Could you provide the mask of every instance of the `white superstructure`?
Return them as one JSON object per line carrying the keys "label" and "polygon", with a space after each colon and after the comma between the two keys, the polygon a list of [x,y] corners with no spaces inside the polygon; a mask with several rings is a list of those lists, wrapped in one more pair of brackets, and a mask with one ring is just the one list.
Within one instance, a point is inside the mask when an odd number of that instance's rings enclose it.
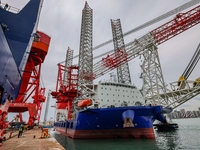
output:
{"label": "white superstructure", "polygon": [[99,83],[93,86],[94,93],[93,95],[92,93],[90,98],[93,102],[93,105],[90,107],[97,107],[101,108],[112,107],[134,106],[137,105],[143,105],[145,101],[143,97],[141,92],[133,85],[127,85],[122,83],[108,82],[102,82],[104,83]]}

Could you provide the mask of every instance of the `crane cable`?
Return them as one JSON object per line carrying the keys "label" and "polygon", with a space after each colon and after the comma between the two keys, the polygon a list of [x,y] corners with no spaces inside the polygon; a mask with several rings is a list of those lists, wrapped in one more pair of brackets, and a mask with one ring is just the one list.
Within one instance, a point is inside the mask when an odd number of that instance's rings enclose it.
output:
{"label": "crane cable", "polygon": [[200,42],[193,56],[185,70],[182,75],[186,80],[190,75],[193,70],[198,62],[200,58]]}
{"label": "crane cable", "polygon": [[[154,24],[175,14],[177,14],[177,13],[190,7],[199,3],[200,1],[200,0],[192,0],[188,2],[168,12],[147,22],[127,32],[122,35],[125,36],[126,36],[131,34],[142,29],[144,29],[144,28]],[[112,40],[109,40],[103,43],[98,45],[93,48],[93,51],[98,49],[112,42],[114,40],[110,39]],[[93,58],[95,59],[105,55],[106,54],[110,53],[111,51],[112,53],[112,50],[110,51],[95,57]],[[76,58],[80,55],[77,55],[72,58],[74,59]],[[65,62],[66,61],[62,61],[61,63],[60,61],[60,64]]]}

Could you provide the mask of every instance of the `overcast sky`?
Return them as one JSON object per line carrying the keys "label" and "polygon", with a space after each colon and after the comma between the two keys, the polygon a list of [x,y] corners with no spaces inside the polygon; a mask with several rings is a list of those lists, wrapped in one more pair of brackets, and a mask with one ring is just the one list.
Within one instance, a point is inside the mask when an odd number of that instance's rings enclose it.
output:
{"label": "overcast sky", "polygon": [[[80,37],[82,10],[85,4],[85,0],[44,0],[43,6],[40,18],[38,30],[42,31],[51,36],[51,42],[48,54],[42,67],[42,76],[44,84],[46,88],[46,96],[49,89],[51,90],[55,90],[57,74],[57,64],[65,60],[66,51],[68,47],[74,50],[74,55],[77,55],[79,51]],[[112,34],[111,30],[110,19],[121,19],[122,29],[124,33],[175,8],[189,1],[190,0],[170,0],[166,1],[158,0],[87,0],[88,4],[93,10],[93,47],[112,39]],[[168,84],[172,82],[177,81],[185,69],[194,53],[200,41],[200,25],[196,25],[196,26],[158,46],[158,50],[161,64],[165,81]],[[131,73],[132,82],[138,87],[141,88],[142,81],[139,77],[140,70],[139,63],[140,65],[139,59],[135,59],[129,62]],[[126,43],[132,41],[136,38],[138,38],[173,18],[174,16],[168,18],[149,27],[134,33],[124,38]],[[176,109],[184,108],[188,110],[197,110],[200,105],[200,97],[199,95]],[[2,0],[3,3],[8,3],[19,8],[23,7],[29,0]],[[113,49],[113,43],[94,51],[94,56],[97,56],[101,53]],[[189,80],[194,80],[200,76],[200,71],[196,68],[200,67],[199,62],[198,64],[189,78]],[[54,115],[54,109],[50,107],[48,118]],[[55,100],[51,98],[51,105],[54,105]],[[75,59],[73,63],[77,64],[77,59]],[[198,5],[196,5],[188,9],[191,9]],[[41,119],[43,121],[43,113]],[[186,10],[182,12],[188,11]]]}

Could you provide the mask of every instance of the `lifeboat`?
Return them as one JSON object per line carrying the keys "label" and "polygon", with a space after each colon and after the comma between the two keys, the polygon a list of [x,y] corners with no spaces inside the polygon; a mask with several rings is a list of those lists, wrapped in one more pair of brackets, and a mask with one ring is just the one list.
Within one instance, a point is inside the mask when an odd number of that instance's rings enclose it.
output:
{"label": "lifeboat", "polygon": [[78,107],[83,107],[90,106],[92,103],[90,99],[85,99],[78,102]]}

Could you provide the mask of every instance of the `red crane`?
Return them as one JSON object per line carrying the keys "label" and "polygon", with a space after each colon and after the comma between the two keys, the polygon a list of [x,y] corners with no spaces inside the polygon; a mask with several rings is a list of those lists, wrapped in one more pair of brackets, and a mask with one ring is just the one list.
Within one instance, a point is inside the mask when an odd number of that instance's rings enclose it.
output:
{"label": "red crane", "polygon": [[[78,67],[76,66],[71,66],[68,68],[60,64],[58,64],[58,76],[56,86],[56,91],[51,92],[51,95],[56,99],[58,104],[57,108],[60,109],[65,109],[67,106],[68,112],[67,120],[71,118],[72,107],[72,103],[74,99],[75,98],[77,93],[78,75],[77,76]],[[62,76],[66,70],[69,75],[67,79],[68,80],[68,84],[66,86],[63,82],[63,76]]]}
{"label": "red crane", "polygon": [[[40,118],[42,106],[41,104],[45,101],[46,97],[45,96],[45,88],[40,87],[40,83],[41,67],[48,52],[48,50],[50,42],[50,37],[44,33],[39,31],[37,31],[35,35],[34,41],[31,48],[29,57],[27,62],[25,68],[22,78],[22,82],[20,88],[18,96],[15,101],[14,103],[10,103],[9,106],[8,112],[17,112],[22,113],[26,111],[29,111],[29,117],[28,124],[29,126],[33,126],[36,119],[39,123],[40,122]],[[32,102],[28,102],[26,101],[30,98],[34,99],[33,100]]]}

